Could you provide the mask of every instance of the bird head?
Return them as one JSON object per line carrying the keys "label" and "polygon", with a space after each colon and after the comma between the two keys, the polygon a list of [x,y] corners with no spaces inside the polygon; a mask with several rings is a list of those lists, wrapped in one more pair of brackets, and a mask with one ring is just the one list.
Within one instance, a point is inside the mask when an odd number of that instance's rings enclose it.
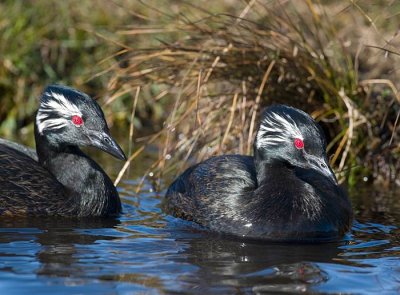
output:
{"label": "bird head", "polygon": [[44,91],[40,100],[40,105],[36,117],[36,128],[40,136],[44,136],[52,146],[92,146],[102,150],[114,156],[119,159],[125,160],[126,156],[120,147],[110,134],[108,126],[103,113],[98,103],[86,94],[69,87],[57,85],[50,85]]}
{"label": "bird head", "polygon": [[283,105],[275,105],[266,109],[262,114],[259,128],[257,132],[254,145],[254,149],[256,160],[260,161],[274,159],[285,163],[291,166],[315,170],[327,177],[336,184],[337,182],[336,178],[329,164],[326,152],[326,141],[321,127],[315,122],[313,118],[306,113],[298,109]]}

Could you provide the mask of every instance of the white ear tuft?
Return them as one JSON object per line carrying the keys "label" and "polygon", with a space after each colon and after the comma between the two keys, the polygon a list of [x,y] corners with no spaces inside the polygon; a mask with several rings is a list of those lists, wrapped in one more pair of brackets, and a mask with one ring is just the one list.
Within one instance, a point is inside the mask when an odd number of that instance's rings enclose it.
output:
{"label": "white ear tuft", "polygon": [[71,117],[75,115],[82,117],[82,113],[76,105],[69,100],[62,94],[54,92],[47,92],[43,94],[42,101],[36,117],[36,121],[39,133],[42,134],[45,129],[59,129],[65,127],[68,123]]}
{"label": "white ear tuft", "polygon": [[293,139],[296,138],[303,140],[303,137],[295,121],[288,115],[271,112],[262,121],[256,137],[257,148],[265,148],[269,146],[274,146]]}

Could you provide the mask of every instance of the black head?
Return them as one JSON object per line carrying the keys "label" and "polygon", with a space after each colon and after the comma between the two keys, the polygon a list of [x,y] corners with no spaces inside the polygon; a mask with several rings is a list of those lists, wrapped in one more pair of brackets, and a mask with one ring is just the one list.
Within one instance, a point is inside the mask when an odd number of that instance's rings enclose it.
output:
{"label": "black head", "polygon": [[260,124],[254,144],[254,150],[256,161],[267,161],[274,160],[281,161],[288,165],[308,169],[313,169],[326,176],[335,183],[338,183],[335,176],[329,165],[326,153],[326,142],[325,137],[321,128],[308,114],[298,109],[283,105],[275,105],[266,109],[262,115]]}
{"label": "black head", "polygon": [[66,146],[91,146],[96,147],[120,159],[127,159],[122,150],[116,142],[111,136],[103,113],[97,102],[85,94],[72,88],[56,85],[49,85],[41,96],[40,105],[36,118],[36,128],[40,136],[44,136],[51,145],[59,147]]}

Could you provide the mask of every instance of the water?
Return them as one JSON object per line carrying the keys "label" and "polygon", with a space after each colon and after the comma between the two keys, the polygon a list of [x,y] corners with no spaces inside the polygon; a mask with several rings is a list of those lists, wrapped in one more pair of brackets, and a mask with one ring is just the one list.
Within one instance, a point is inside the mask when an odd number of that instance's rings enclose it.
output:
{"label": "water", "polygon": [[135,181],[126,181],[119,187],[124,206],[124,213],[119,219],[99,220],[32,219],[27,220],[0,222],[0,294],[89,294],[259,294],[334,293],[357,294],[400,294],[400,197],[395,192],[381,194],[372,190],[352,196],[357,220],[351,233],[340,242],[327,244],[265,244],[220,237],[203,231],[189,223],[164,215],[159,207],[163,195],[152,192],[150,185],[145,185],[141,194],[134,193]]}

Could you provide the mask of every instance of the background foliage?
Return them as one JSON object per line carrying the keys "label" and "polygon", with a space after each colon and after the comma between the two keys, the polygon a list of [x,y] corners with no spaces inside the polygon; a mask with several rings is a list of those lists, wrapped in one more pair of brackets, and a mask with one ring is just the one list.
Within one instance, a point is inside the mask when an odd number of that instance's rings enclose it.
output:
{"label": "background foliage", "polygon": [[312,114],[322,125],[330,142],[328,147],[332,164],[341,177],[353,183],[362,178],[388,183],[395,181],[399,169],[398,118],[400,112],[398,86],[400,4],[396,1],[298,1],[226,0],[209,6],[209,1],[105,1],[68,1],[34,0],[28,1],[1,1],[0,6],[0,133],[6,137],[30,137],[37,98],[45,84],[56,82],[75,86],[100,99],[111,125],[121,127],[121,133],[129,134],[134,145],[130,145],[131,161],[151,147],[156,147],[158,155],[146,173],[153,171],[159,176],[184,169],[189,164],[216,154],[232,152],[250,154],[259,111],[270,103],[284,103],[299,107]]}

